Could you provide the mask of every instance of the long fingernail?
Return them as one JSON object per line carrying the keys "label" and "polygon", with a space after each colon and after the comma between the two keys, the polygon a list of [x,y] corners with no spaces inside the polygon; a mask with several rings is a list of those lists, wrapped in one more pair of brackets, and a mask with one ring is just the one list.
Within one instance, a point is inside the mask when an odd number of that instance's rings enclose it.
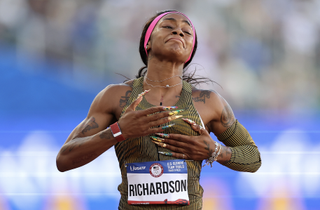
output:
{"label": "long fingernail", "polygon": [[160,143],[156,141],[151,141],[154,143],[161,146],[161,144]]}
{"label": "long fingernail", "polygon": [[177,109],[179,107],[175,106],[167,106],[163,107],[165,109],[163,110],[168,110]]}
{"label": "long fingernail", "polygon": [[181,110],[177,110],[169,112],[169,114],[170,116],[175,115],[185,110],[183,109],[179,109]]}
{"label": "long fingernail", "polygon": [[169,138],[169,134],[161,133],[154,133],[157,135],[164,138]]}
{"label": "long fingernail", "polygon": [[167,144],[166,146],[166,143],[156,142],[158,141],[151,141],[154,143],[164,148],[166,148]]}
{"label": "long fingernail", "polygon": [[172,153],[170,152],[157,151],[159,152],[157,153],[168,156],[172,156]]}
{"label": "long fingernail", "polygon": [[150,91],[150,89],[148,90],[146,90],[139,94],[137,98],[144,96],[144,95]]}
{"label": "long fingernail", "polygon": [[181,119],[190,124],[197,124],[195,122],[190,119],[184,118]]}
{"label": "long fingernail", "polygon": [[175,115],[168,117],[169,121],[171,121],[182,117],[184,115]]}
{"label": "long fingernail", "polygon": [[174,123],[167,125],[162,127],[162,129],[165,129],[171,127],[175,125]]}
{"label": "long fingernail", "polygon": [[151,139],[158,142],[161,142],[165,139],[158,137],[154,136],[150,136]]}

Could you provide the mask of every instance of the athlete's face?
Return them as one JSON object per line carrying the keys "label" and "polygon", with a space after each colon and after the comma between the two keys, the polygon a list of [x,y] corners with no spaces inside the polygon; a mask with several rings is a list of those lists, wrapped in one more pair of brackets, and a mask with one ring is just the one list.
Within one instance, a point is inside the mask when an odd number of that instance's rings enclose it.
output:
{"label": "athlete's face", "polygon": [[192,29],[191,24],[185,16],[178,14],[173,13],[166,15],[160,19],[153,31],[149,41],[147,45],[147,49],[149,50],[149,55],[165,57],[180,60],[184,62],[187,60],[191,52],[193,45],[194,33]]}

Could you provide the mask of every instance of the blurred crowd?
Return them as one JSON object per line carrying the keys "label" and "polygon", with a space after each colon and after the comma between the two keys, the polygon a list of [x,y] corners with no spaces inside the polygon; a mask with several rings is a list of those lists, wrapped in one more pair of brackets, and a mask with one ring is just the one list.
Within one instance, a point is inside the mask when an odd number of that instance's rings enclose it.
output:
{"label": "blurred crowd", "polygon": [[[72,76],[87,72],[100,78],[99,83],[115,77],[120,81],[124,79],[115,73],[119,73],[133,79],[142,65],[138,49],[140,35],[145,22],[158,11],[166,9],[176,9],[187,14],[194,23],[198,36],[198,52],[188,70],[192,71],[196,69],[199,75],[208,77],[219,84],[205,84],[205,88],[214,89],[222,94],[229,102],[234,109],[269,109],[294,111],[316,109],[320,108],[320,90],[319,86],[320,62],[320,0],[204,0],[200,1],[190,0],[169,0],[161,1],[139,0],[0,0],[0,46],[9,45],[15,48],[17,52],[38,59],[48,59],[71,63],[69,72]],[[56,74],[63,74],[57,70]]]}

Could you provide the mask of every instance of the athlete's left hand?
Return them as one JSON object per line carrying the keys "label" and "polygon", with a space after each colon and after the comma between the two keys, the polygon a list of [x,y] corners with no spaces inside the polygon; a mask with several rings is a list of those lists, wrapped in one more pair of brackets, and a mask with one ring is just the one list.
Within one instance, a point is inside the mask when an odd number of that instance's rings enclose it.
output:
{"label": "athlete's left hand", "polygon": [[172,151],[167,153],[159,153],[166,155],[172,156],[180,159],[197,160],[203,160],[209,158],[215,150],[215,141],[211,137],[207,130],[201,126],[192,121],[188,119],[183,119],[186,123],[190,124],[192,129],[199,133],[199,136],[191,136],[179,134],[166,134],[158,133],[157,135],[163,138],[158,138],[158,140],[154,139],[154,143],[160,146],[168,149]]}

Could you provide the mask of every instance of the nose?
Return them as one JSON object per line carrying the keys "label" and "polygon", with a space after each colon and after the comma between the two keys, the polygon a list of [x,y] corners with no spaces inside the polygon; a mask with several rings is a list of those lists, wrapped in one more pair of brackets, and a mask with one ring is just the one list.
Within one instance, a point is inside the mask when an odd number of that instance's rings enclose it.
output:
{"label": "nose", "polygon": [[176,29],[172,31],[173,34],[178,35],[182,37],[184,36],[184,34],[181,29]]}

